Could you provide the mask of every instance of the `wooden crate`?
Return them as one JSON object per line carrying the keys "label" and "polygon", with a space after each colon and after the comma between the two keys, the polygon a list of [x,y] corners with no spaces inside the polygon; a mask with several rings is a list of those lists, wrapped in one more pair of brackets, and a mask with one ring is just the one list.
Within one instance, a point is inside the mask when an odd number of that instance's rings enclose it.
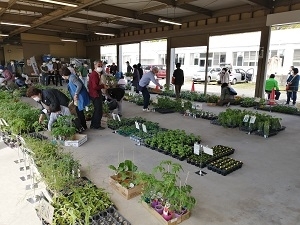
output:
{"label": "wooden crate", "polygon": [[109,177],[109,182],[112,187],[125,198],[128,200],[137,196],[141,194],[142,190],[142,184],[134,186],[133,188],[128,189],[124,187],[120,184],[117,182],[115,178],[118,176],[114,175]]}
{"label": "wooden crate", "polygon": [[148,204],[146,202],[142,201],[142,205],[154,216],[157,218],[160,223],[160,224],[165,225],[177,225],[178,218],[174,218],[169,221],[167,221],[157,212]]}
{"label": "wooden crate", "polygon": [[177,224],[178,224],[190,218],[191,213],[188,211],[188,212],[177,218]]}
{"label": "wooden crate", "polygon": [[186,220],[190,218],[191,213],[189,211],[181,216],[177,218],[173,218],[172,220],[168,221],[165,220],[160,214],[156,212],[157,211],[150,206],[150,205],[143,201],[142,200],[142,205],[153,215],[159,220],[161,224],[166,225],[173,225],[181,223]]}

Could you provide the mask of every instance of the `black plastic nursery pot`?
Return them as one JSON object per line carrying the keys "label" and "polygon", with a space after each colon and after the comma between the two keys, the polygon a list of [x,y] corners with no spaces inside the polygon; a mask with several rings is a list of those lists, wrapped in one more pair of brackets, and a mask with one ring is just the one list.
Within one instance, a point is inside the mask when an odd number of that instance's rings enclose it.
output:
{"label": "black plastic nursery pot", "polygon": [[168,109],[155,108],[155,112],[161,113],[162,114],[175,113],[175,110],[170,108]]}

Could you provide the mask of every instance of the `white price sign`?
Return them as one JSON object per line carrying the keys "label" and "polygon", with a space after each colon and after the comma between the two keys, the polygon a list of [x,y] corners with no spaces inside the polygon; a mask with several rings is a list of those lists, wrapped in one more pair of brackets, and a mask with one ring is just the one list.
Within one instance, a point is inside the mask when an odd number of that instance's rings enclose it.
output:
{"label": "white price sign", "polygon": [[116,115],[119,122],[121,122],[121,119],[119,115],[118,114]]}
{"label": "white price sign", "polygon": [[139,131],[140,127],[140,126],[138,122],[136,120],[135,123],[136,129],[138,129]]}
{"label": "white price sign", "polygon": [[200,155],[200,145],[198,143],[194,143],[194,154],[196,155]]}
{"label": "white price sign", "polygon": [[142,124],[142,128],[143,132],[147,133],[147,130],[146,125]]}
{"label": "white price sign", "polygon": [[251,116],[250,120],[250,124],[254,124],[256,119],[256,116]]}
{"label": "white price sign", "polygon": [[7,122],[3,119],[2,118],[2,123],[6,126],[8,126]]}
{"label": "white price sign", "polygon": [[247,123],[249,120],[250,116],[249,115],[245,115],[243,121],[243,122]]}
{"label": "white price sign", "polygon": [[213,149],[203,146],[203,152],[210,155],[213,155]]}
{"label": "white price sign", "polygon": [[54,211],[54,207],[44,199],[42,198],[39,205],[38,206],[38,212],[41,217],[47,222],[51,224],[52,224],[53,217]]}

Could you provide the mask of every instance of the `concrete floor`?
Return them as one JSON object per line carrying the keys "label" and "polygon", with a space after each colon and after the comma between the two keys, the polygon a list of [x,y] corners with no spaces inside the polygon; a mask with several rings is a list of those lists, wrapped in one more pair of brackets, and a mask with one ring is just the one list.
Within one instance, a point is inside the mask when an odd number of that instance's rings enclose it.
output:
{"label": "concrete floor", "polygon": [[[124,108],[123,117],[129,117],[140,116],[159,123],[161,127],[172,129],[182,129],[201,136],[203,145],[213,146],[219,144],[232,147],[237,150],[231,157],[245,162],[242,168],[225,177],[205,169],[206,175],[201,177],[193,173],[198,170],[195,166],[175,160],[170,157],[135,144],[132,140],[113,133],[109,128],[102,131],[87,130],[88,140],[85,144],[78,148],[68,148],[82,164],[82,175],[88,177],[100,187],[104,188],[111,193],[112,199],[119,210],[133,225],[159,225],[158,221],[143,208],[138,197],[131,200],[126,200],[109,186],[108,177],[114,173],[107,168],[110,164],[117,164],[118,160],[129,159],[133,160],[141,170],[150,172],[153,167],[159,164],[161,160],[170,159],[182,164],[185,172],[182,176],[185,180],[186,172],[190,172],[188,182],[193,188],[193,194],[198,201],[190,219],[184,221],[184,225],[270,225],[300,225],[300,178],[299,174],[300,168],[299,160],[300,156],[299,123],[299,117],[272,113],[272,115],[282,118],[282,124],[288,128],[275,136],[267,139],[253,135],[249,135],[237,129],[228,129],[210,124],[208,120],[184,117],[177,113],[171,114],[164,114],[142,112],[142,108],[132,103],[124,102]],[[220,107],[209,107],[203,104],[204,109],[217,113],[227,108]],[[7,205],[6,201],[1,200],[0,206]],[[14,211],[18,208],[10,207],[7,211]],[[5,223],[0,225],[9,225],[18,223]],[[34,223],[23,223],[23,225],[33,225]]]}

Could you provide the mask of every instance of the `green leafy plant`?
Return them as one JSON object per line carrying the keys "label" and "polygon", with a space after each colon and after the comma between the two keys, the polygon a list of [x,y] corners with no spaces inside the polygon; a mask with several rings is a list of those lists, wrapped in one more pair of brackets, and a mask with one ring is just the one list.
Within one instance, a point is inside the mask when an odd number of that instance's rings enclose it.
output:
{"label": "green leafy plant", "polygon": [[113,165],[109,165],[108,168],[109,168],[115,172],[116,180],[123,186],[127,188],[129,188],[130,184],[131,183],[135,185],[137,184],[136,174],[138,167],[130,160],[125,160],[124,162],[118,163],[120,164],[116,167]]}
{"label": "green leafy plant", "polygon": [[51,132],[53,136],[57,138],[61,138],[63,140],[71,139],[76,132],[76,129],[72,121],[74,118],[74,116],[60,116],[54,123]]}
{"label": "green leafy plant", "polygon": [[219,100],[219,96],[215,95],[208,95],[206,99],[206,102],[209,103],[217,103]]}

